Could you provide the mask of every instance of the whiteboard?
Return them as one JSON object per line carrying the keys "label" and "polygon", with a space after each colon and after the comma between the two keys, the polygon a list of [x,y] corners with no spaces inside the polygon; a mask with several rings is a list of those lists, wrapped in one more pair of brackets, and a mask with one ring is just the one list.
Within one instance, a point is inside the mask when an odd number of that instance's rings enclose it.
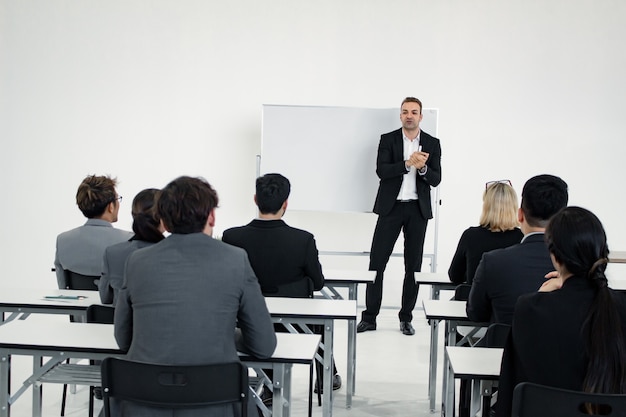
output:
{"label": "whiteboard", "polygon": [[[375,172],[377,152],[380,135],[400,128],[400,108],[375,109],[369,108],[278,105],[263,105],[260,174],[279,173],[287,177],[292,185],[289,201],[289,209],[302,210],[342,212],[372,212],[379,180]],[[423,109],[423,119],[419,127],[436,138],[438,109]]]}

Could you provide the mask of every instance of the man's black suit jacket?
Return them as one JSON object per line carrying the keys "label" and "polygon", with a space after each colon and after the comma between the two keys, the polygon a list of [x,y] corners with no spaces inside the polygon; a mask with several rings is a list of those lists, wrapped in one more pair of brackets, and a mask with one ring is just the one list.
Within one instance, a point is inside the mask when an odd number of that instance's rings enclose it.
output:
{"label": "man's black suit jacket", "polygon": [[516,301],[520,295],[537,291],[545,280],[545,275],[554,270],[543,233],[527,235],[521,243],[507,248],[490,251],[483,255],[475,274],[466,308],[467,314],[469,319],[476,322],[493,322],[511,324]]}
{"label": "man's black suit jacket", "polygon": [[264,295],[275,295],[280,288],[309,279],[312,281],[312,290],[319,290],[325,285],[314,236],[309,232],[288,226],[283,220],[263,220],[255,219],[246,226],[236,227],[224,231],[222,238],[223,242],[242,248],[248,253],[249,260],[261,286]]}
{"label": "man's black suit jacket", "polygon": [[[376,172],[380,180],[373,211],[380,215],[387,215],[392,209],[397,199],[402,183],[403,175],[407,173],[404,160],[402,128],[382,135],[378,150]],[[433,218],[430,193],[431,187],[436,187],[441,182],[441,149],[439,140],[421,130],[420,137],[420,144],[423,152],[430,153],[427,162],[427,171],[425,175],[418,175],[416,180],[419,208],[424,219]]]}

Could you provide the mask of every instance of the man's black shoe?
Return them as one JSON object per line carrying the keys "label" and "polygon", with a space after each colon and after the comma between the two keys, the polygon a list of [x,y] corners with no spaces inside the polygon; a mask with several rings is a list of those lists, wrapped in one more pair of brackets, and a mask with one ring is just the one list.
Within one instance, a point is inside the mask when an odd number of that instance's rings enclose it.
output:
{"label": "man's black shoe", "polygon": [[371,331],[376,330],[377,326],[376,323],[372,323],[362,320],[357,326],[357,333],[361,333],[367,331]]}
{"label": "man's black shoe", "polygon": [[405,335],[414,335],[415,333],[415,331],[411,323],[409,322],[400,322],[400,328],[401,332]]}
{"label": "man's black shoe", "polygon": [[[340,376],[341,375],[335,374],[333,377],[333,391],[338,390],[341,388],[342,384],[342,380]],[[317,380],[315,385],[314,392],[314,393],[318,394]],[[323,393],[323,388],[320,383],[321,393]]]}

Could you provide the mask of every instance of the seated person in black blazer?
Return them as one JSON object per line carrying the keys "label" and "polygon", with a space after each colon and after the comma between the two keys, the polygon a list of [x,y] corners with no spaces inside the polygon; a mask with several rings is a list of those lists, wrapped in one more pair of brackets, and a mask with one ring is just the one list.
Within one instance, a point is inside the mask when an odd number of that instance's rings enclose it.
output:
{"label": "seated person in black blazer", "polygon": [[[609,289],[605,273],[609,253],[604,229],[599,219],[592,213],[580,207],[567,207],[552,218],[546,230],[545,237],[558,278],[547,281],[538,292],[520,296],[516,305],[511,334],[504,350],[496,411],[497,416],[510,416],[513,389],[520,382],[530,382],[570,390],[594,393],[626,394],[626,294]],[[609,413],[589,412],[594,415]]]}
{"label": "seated person in black blazer", "polygon": [[[259,217],[245,226],[230,228],[223,232],[222,241],[246,250],[252,267],[260,283],[262,292],[266,296],[275,296],[311,298],[314,290],[320,290],[324,285],[324,278],[314,237],[311,233],[288,226],[282,219],[287,208],[290,191],[290,181],[280,174],[267,174],[256,179],[256,192],[254,200],[259,210]],[[335,376],[333,380],[333,389],[340,389],[341,379],[335,370]]]}
{"label": "seated person in black blazer", "polygon": [[485,253],[482,258],[475,273],[466,309],[469,320],[477,322],[493,322],[511,324],[515,302],[520,295],[537,291],[545,280],[545,275],[553,270],[547,246],[544,241],[545,228],[551,217],[567,205],[568,197],[567,185],[561,178],[545,174],[533,177],[526,182],[522,190],[521,207],[518,211],[518,217],[524,237],[519,244]]}
{"label": "seated person in black blazer", "polygon": [[478,226],[471,227],[465,230],[460,239],[455,253],[448,271],[450,281],[456,284],[472,284],[475,272],[484,253],[497,249],[511,246],[520,242],[523,236],[519,226],[519,221],[517,217],[518,198],[509,180],[487,182],[483,197],[483,206]]}

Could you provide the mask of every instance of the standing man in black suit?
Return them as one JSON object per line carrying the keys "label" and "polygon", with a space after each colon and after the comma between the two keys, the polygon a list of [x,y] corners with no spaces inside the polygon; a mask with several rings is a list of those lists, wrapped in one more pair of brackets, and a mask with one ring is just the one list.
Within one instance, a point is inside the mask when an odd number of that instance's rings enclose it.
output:
{"label": "standing man in black suit", "polygon": [[367,285],[366,296],[366,309],[362,313],[362,319],[357,328],[357,332],[376,330],[376,318],[381,308],[383,274],[401,229],[404,235],[404,251],[405,273],[403,285],[401,309],[399,313],[400,329],[404,335],[413,335],[415,331],[412,325],[412,311],[416,302],[419,288],[415,281],[414,273],[421,270],[424,241],[428,220],[432,218],[430,190],[441,182],[441,149],[439,140],[420,129],[419,125],[422,119],[422,102],[416,98],[408,97],[402,101],[400,117],[402,128],[382,135],[378,149],[376,172],[380,179],[378,191],[373,211],[379,215],[373,237],[370,259],[369,269],[377,272],[374,283]]}
{"label": "standing man in black suit", "polygon": [[554,270],[547,245],[544,240],[544,232],[552,216],[568,205],[568,185],[559,177],[545,174],[536,176],[528,180],[523,187],[521,205],[518,211],[518,217],[524,237],[519,244],[485,253],[480,262],[475,274],[466,308],[468,318],[476,322],[490,322],[512,324],[515,303],[520,295],[537,291],[545,281],[545,275]]}

